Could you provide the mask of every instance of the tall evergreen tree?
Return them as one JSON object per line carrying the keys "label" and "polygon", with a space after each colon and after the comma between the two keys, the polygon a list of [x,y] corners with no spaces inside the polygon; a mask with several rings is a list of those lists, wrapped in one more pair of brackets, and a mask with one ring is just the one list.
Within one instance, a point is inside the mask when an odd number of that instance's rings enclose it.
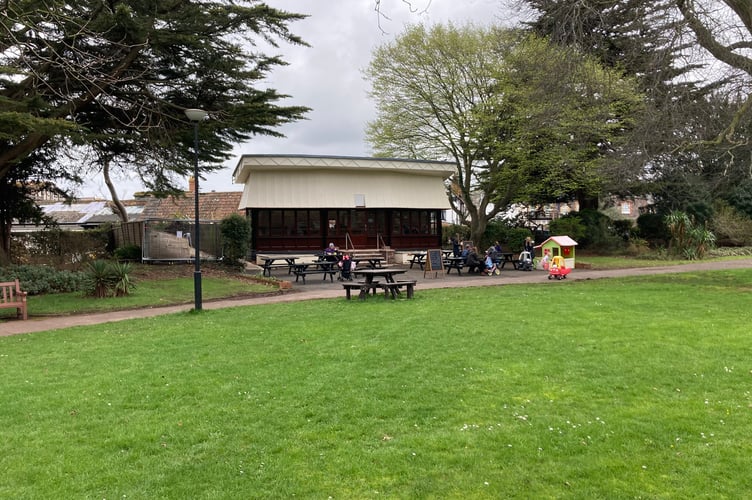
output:
{"label": "tall evergreen tree", "polygon": [[[262,41],[274,48],[279,41],[295,44],[305,43],[288,29],[288,24],[305,16],[276,10],[257,0],[226,1],[160,0],[131,1],[119,0],[17,0],[0,5],[0,68],[0,180],[6,177],[37,148],[53,145],[63,151],[76,147],[91,148],[138,172],[150,188],[170,190],[172,172],[182,176],[192,165],[192,128],[182,112],[187,108],[203,108],[212,116],[202,129],[202,170],[215,170],[228,155],[233,145],[257,134],[277,135],[276,126],[303,117],[306,107],[278,105],[283,97],[274,90],[255,87],[273,67],[286,63],[277,56],[261,54],[257,46]],[[57,172],[80,169],[79,165],[58,163]]]}

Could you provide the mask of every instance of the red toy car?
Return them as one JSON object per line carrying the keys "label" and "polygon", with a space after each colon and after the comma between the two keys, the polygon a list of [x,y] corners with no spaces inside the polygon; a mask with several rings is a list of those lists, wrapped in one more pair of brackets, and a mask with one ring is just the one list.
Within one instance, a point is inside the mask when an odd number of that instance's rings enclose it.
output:
{"label": "red toy car", "polygon": [[566,279],[566,276],[571,272],[571,268],[565,267],[565,263],[563,257],[559,256],[554,256],[549,266],[549,270],[548,279],[550,280],[555,278],[559,280]]}

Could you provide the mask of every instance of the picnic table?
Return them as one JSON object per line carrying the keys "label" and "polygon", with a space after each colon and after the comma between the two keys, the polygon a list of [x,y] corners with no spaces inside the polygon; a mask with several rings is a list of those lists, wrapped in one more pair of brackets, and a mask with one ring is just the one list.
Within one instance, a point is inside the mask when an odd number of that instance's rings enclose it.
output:
{"label": "picnic table", "polygon": [[456,270],[458,275],[461,275],[462,269],[465,264],[465,258],[460,256],[454,257],[456,256],[450,256],[445,259],[446,273],[449,274],[452,269]]}
{"label": "picnic table", "polygon": [[[291,274],[294,266],[299,256],[287,255],[257,255],[257,261],[263,261],[262,268],[262,275],[265,276],[270,277],[273,269],[278,268],[287,268],[289,274]],[[283,264],[278,261],[284,261],[284,264]]]}
{"label": "picnic table", "polygon": [[338,272],[337,261],[316,261],[318,262],[298,263],[292,264],[292,272],[296,277],[296,283],[301,277],[303,284],[306,284],[306,276],[313,274],[322,274],[324,282],[328,276],[333,283],[333,276]]}
{"label": "picnic table", "polygon": [[507,263],[511,263],[514,269],[518,269],[519,260],[515,258],[515,254],[511,252],[503,252],[499,255],[499,259],[496,263],[502,270]]}
{"label": "picnic table", "polygon": [[[414,264],[418,264],[421,270],[423,270],[425,264],[425,260],[427,256],[427,252],[417,252],[409,254],[411,258],[409,262],[410,264],[410,269],[412,269]],[[454,253],[450,250],[441,250],[444,260],[448,259]]]}
{"label": "picnic table", "polygon": [[[350,299],[352,289],[360,289],[359,299],[364,300],[372,290],[375,295],[376,289],[383,289],[385,294],[385,298],[391,297],[396,299],[400,294],[400,289],[404,287],[407,291],[407,298],[412,298],[416,280],[411,280],[399,281],[395,280],[395,276],[406,273],[408,269],[398,268],[377,268],[357,269],[352,273],[363,277],[363,281],[354,283],[343,283],[346,293],[346,299]],[[383,277],[385,281],[378,281],[374,279]]]}
{"label": "picnic table", "polygon": [[360,264],[360,263],[364,261],[368,263],[368,268],[381,268],[384,258],[379,256],[379,257],[374,256],[372,257],[368,257],[352,258],[356,264],[356,269]]}
{"label": "picnic table", "polygon": [[410,264],[410,269],[412,269],[414,264],[418,264],[421,270],[423,269],[425,261],[427,254],[426,252],[416,252],[409,254],[411,258],[409,262]]}

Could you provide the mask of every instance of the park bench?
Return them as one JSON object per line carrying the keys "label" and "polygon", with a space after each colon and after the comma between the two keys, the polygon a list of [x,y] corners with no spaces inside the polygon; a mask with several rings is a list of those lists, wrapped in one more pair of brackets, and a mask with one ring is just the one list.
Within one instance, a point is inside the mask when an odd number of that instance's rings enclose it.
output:
{"label": "park bench", "polygon": [[365,296],[368,295],[369,291],[375,296],[377,289],[382,289],[381,283],[378,281],[374,281],[370,283],[362,282],[353,282],[343,283],[343,287],[346,293],[346,299],[349,300],[351,299],[351,291],[356,289],[359,293],[359,299],[365,299]]}
{"label": "park bench", "polygon": [[17,317],[21,317],[24,321],[28,319],[27,310],[27,292],[21,291],[19,279],[15,279],[15,281],[9,282],[0,282],[0,308],[15,308],[17,311]]}
{"label": "park bench", "polygon": [[363,299],[367,296],[369,291],[375,296],[378,289],[384,290],[384,295],[385,299],[390,297],[395,298],[400,294],[400,289],[405,287],[408,299],[413,298],[414,288],[417,282],[416,280],[402,280],[404,281],[386,282],[375,281],[370,283],[365,282],[343,283],[343,287],[346,292],[346,299],[351,300],[351,290],[358,290],[360,294],[358,298]]}
{"label": "park bench", "polygon": [[400,288],[406,288],[407,296],[408,300],[409,299],[413,298],[414,288],[417,282],[416,280],[404,280],[400,281],[381,283],[381,286],[384,290],[385,294],[385,298],[387,298],[391,295],[392,298],[396,298],[400,293]]}

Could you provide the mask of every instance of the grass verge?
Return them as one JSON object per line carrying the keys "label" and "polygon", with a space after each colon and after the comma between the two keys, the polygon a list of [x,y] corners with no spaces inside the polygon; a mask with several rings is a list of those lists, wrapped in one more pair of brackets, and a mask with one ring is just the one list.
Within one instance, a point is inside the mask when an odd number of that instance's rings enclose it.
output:
{"label": "grass verge", "polygon": [[[194,295],[194,283],[193,278],[178,277],[161,279],[139,280],[132,294],[122,297],[95,298],[83,296],[81,292],[38,295],[31,297],[29,301],[29,314],[35,316],[55,316],[163,306],[192,303]],[[207,300],[273,293],[278,290],[278,286],[260,281],[222,277],[203,277],[202,282],[202,297]],[[0,320],[4,317],[15,317],[16,310],[4,309],[0,311]]]}
{"label": "grass verge", "polygon": [[179,314],[0,339],[0,440],[3,444],[0,498],[287,498],[293,496],[315,498],[742,498],[752,487],[747,471],[752,464],[749,342],[751,270],[739,270],[536,285],[424,290],[411,301],[347,301],[340,299],[264,305]]}

